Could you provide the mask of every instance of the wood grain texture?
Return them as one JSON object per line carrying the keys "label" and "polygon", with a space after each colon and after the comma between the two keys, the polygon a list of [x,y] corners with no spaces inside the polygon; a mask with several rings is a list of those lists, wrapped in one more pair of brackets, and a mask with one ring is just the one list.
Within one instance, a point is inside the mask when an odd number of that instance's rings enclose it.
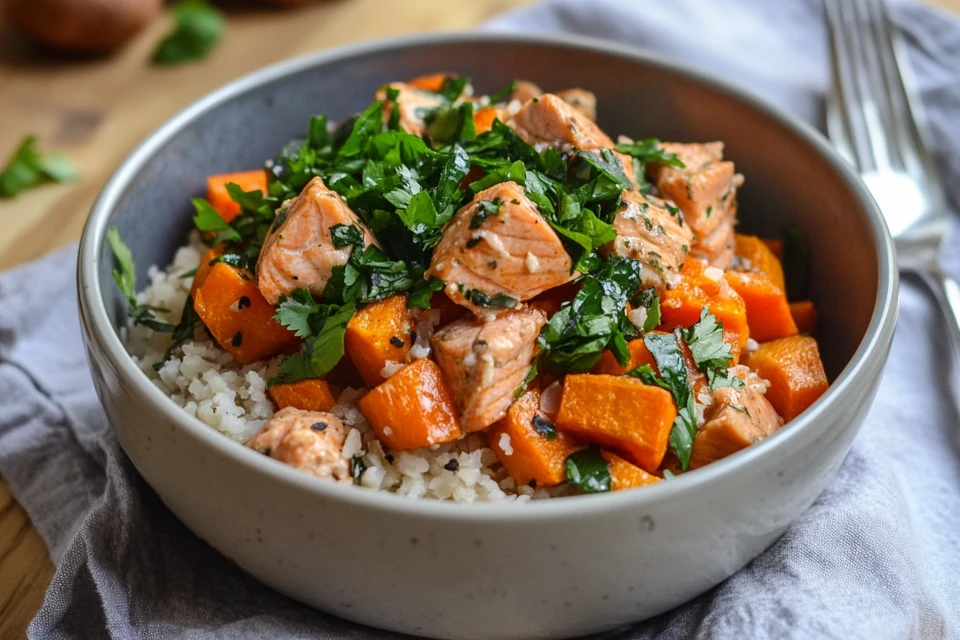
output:
{"label": "wood grain texture", "polygon": [[[122,52],[109,58],[79,61],[38,51],[0,23],[0,163],[27,132],[39,135],[41,148],[65,151],[81,170],[81,178],[74,183],[35,189],[12,201],[0,201],[0,269],[9,268],[77,239],[96,194],[117,165],[141,139],[190,102],[230,80],[280,59],[350,42],[413,32],[469,29],[490,16],[533,0],[419,0],[404,3],[393,0],[329,0],[297,10],[282,11],[249,9],[230,13],[226,37],[210,57],[200,63],[176,68],[154,68],[146,64],[153,45],[169,24],[163,19],[153,24]],[[6,484],[0,478],[0,638],[20,638],[41,602],[54,570],[42,542],[23,511],[13,499]],[[936,0],[935,4],[960,12],[960,0]]]}

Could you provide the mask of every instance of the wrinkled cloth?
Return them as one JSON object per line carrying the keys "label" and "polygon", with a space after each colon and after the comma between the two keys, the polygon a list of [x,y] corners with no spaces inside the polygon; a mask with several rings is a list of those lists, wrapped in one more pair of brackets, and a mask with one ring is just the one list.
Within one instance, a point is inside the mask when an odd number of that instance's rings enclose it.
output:
{"label": "wrinkled cloth", "polygon": [[[306,608],[258,584],[192,534],[160,502],[121,452],[93,390],[80,335],[74,288],[75,248],[67,248],[0,277],[0,471],[46,541],[57,568],[43,605],[27,632],[34,638],[155,638],[159,637],[394,638],[399,636],[354,625]],[[960,638],[960,424],[948,343],[941,318],[928,292],[909,280],[903,284],[899,325],[878,397],[849,456],[820,498],[770,549],[724,583],[691,602],[644,623],[601,635],[606,638],[878,638]],[[818,125],[829,69],[822,5],[816,0],[675,0],[660,2],[566,0],[539,5],[495,19],[487,28],[570,32],[598,36],[658,50],[741,84]],[[937,158],[951,196],[954,233],[960,196],[960,23],[935,10],[911,3],[896,6],[896,20],[905,33],[930,121]],[[948,244],[944,266],[960,277],[960,251]]]}

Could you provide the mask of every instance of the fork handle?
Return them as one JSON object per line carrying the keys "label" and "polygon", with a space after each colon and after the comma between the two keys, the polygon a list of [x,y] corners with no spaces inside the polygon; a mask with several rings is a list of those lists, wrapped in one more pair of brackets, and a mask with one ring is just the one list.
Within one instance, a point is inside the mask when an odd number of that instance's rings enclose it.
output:
{"label": "fork handle", "polygon": [[917,273],[930,287],[944,315],[949,333],[954,347],[954,354],[960,354],[960,284],[945,272],[937,265],[927,269],[919,270]]}

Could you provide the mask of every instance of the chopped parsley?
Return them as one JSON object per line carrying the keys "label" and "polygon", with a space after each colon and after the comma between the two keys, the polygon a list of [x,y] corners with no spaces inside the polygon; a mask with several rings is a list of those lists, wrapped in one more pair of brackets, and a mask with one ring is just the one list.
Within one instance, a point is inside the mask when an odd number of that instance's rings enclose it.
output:
{"label": "chopped parsley", "polygon": [[533,417],[532,421],[532,425],[537,433],[549,440],[554,440],[557,436],[555,426],[543,417],[538,414]]}
{"label": "chopped parsley", "polygon": [[153,54],[153,63],[163,65],[173,65],[198,60],[207,56],[219,41],[222,35],[225,19],[221,12],[204,0],[180,0],[173,9],[174,27],[158,43]]}
{"label": "chopped parsley", "polygon": [[108,230],[107,237],[108,243],[112,251],[117,267],[112,270],[112,276],[120,291],[129,304],[128,314],[133,320],[135,324],[139,324],[159,332],[173,332],[176,327],[172,324],[156,320],[155,312],[168,312],[163,308],[140,304],[136,298],[136,269],[131,251],[121,238],[117,227],[112,227]]}
{"label": "chopped parsley", "polygon": [[499,293],[491,296],[477,289],[468,289],[464,291],[464,296],[466,300],[479,307],[494,309],[507,309],[516,307],[518,300],[503,293]]}
{"label": "chopped parsley", "polygon": [[77,177],[77,171],[69,160],[62,154],[43,155],[36,148],[36,136],[30,135],[23,139],[0,173],[0,198],[13,198],[25,190],[45,183],[70,181]]}
{"label": "chopped parsley", "polygon": [[607,461],[603,457],[599,448],[594,445],[574,453],[566,459],[565,468],[567,483],[589,493],[607,492],[611,490],[612,479]]}
{"label": "chopped parsley", "polygon": [[476,203],[477,209],[471,219],[469,229],[478,229],[489,216],[498,214],[503,203],[502,199],[496,198],[491,201],[481,200]]}
{"label": "chopped parsley", "polygon": [[353,478],[354,484],[358,485],[361,483],[361,479],[364,472],[368,467],[361,455],[354,455],[350,461],[350,465],[351,477]]}

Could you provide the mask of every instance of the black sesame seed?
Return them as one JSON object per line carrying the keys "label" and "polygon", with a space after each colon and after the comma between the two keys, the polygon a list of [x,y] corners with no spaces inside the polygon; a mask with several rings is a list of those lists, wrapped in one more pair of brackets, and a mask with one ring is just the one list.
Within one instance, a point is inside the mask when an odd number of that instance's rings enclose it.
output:
{"label": "black sesame seed", "polygon": [[295,281],[299,280],[298,276],[294,275],[293,277],[292,275],[292,279]]}
{"label": "black sesame seed", "polygon": [[322,431],[326,429],[328,425],[324,422],[317,422],[317,423],[312,424],[311,429],[317,431]]}
{"label": "black sesame seed", "polygon": [[405,344],[403,340],[397,336],[392,336],[389,341],[391,345],[397,348],[402,348]]}
{"label": "black sesame seed", "polygon": [[271,448],[267,447],[257,450],[262,454],[268,456],[271,454]]}
{"label": "black sesame seed", "polygon": [[240,347],[242,344],[243,337],[241,332],[238,331],[232,339],[231,343],[235,347]]}
{"label": "black sesame seed", "polygon": [[241,309],[251,306],[251,302],[250,298],[246,296],[242,296],[239,300],[238,304],[238,308]]}
{"label": "black sesame seed", "polygon": [[454,472],[459,469],[459,463],[457,459],[451,459],[444,465],[444,469]]}
{"label": "black sesame seed", "polygon": [[385,457],[385,458],[388,462],[392,464],[393,463],[395,459],[393,455],[389,454],[388,453]]}

